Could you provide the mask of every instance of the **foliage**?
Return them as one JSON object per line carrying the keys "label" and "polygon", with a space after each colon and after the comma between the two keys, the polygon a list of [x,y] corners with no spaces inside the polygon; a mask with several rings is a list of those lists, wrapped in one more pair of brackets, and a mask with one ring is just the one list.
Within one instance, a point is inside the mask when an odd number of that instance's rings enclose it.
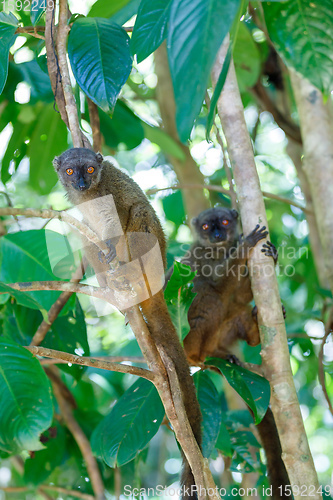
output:
{"label": "foliage", "polygon": [[[272,48],[264,32],[265,23],[274,46],[286,64],[309,78],[328,97],[332,89],[332,11],[330,1],[258,2],[244,14],[240,0],[160,0],[152,2],[145,0],[97,0],[89,12],[85,2],[73,3],[68,48],[82,128],[91,137],[87,98],[98,104],[104,155],[112,154],[145,190],[175,185],[174,160],[186,163],[184,144],[198,164],[208,186],[228,187],[228,167],[222,156],[216,133],[219,122],[212,107],[208,129],[212,142],[205,141],[208,112],[205,95],[213,95],[209,75],[218,50],[226,34],[230,31],[232,53],[263,190],[303,204],[304,199],[292,161],[286,153],[287,136],[255,97],[254,86],[262,83],[272,103],[285,103],[290,121],[296,116],[288,76],[278,63],[270,67]],[[60,262],[63,230],[52,220],[45,228],[39,220],[1,218],[0,270],[0,443],[2,467],[10,471],[11,479],[0,478],[0,486],[23,486],[34,489],[34,498],[41,498],[36,486],[51,483],[92,494],[93,490],[79,448],[61,418],[56,404],[53,414],[51,386],[41,366],[23,346],[28,344],[60,292],[48,291],[27,293],[9,288],[8,283],[62,279],[73,261]],[[55,108],[46,65],[44,40],[18,29],[35,25],[37,33],[44,34],[44,2],[38,1],[36,10],[12,9],[1,3],[0,22],[0,108],[1,206],[14,206],[68,208],[52,166],[52,158],[72,145],[68,133]],[[170,430],[162,423],[164,410],[152,383],[119,373],[58,364],[61,380],[76,403],[75,418],[90,440],[98,460],[106,489],[115,495],[117,484],[147,487],[177,481],[180,455]],[[310,442],[322,484],[329,484],[332,465],[332,418],[325,406],[317,378],[317,356],[328,309],[333,301],[328,291],[319,286],[303,210],[268,197],[266,205],[272,240],[279,249],[279,285],[287,311],[287,330],[293,370]],[[216,482],[222,473],[218,454],[229,458],[231,472],[257,472],[264,481],[265,467],[261,460],[252,417],[247,410],[229,410],[227,384],[217,372],[200,370],[194,377],[203,416],[204,456],[212,458]],[[139,348],[122,316],[113,310],[104,315],[101,303],[73,296],[54,322],[42,345],[81,356],[99,355],[140,356]],[[181,192],[162,191],[150,197],[169,235],[168,262],[181,259],[191,239]],[[179,142],[162,123],[157,103],[157,79],[150,55],[166,40],[174,89]],[[268,405],[267,381],[223,361],[214,361],[217,367],[253,410],[258,424]],[[164,295],[181,340],[188,333],[187,312],[194,295],[191,290],[192,273],[183,282],[178,261]],[[329,396],[333,396],[332,351],[329,345],[325,350],[326,383]],[[246,362],[260,363],[260,349],[241,344],[240,351]],[[210,203],[230,204],[229,198],[219,192],[210,192]],[[25,468],[19,474],[13,465],[12,458],[18,455]],[[131,37],[121,25],[135,26]],[[19,500],[27,497],[24,491],[10,496]],[[237,484],[239,476],[235,474],[227,489]],[[168,97],[173,110],[173,96]]]}

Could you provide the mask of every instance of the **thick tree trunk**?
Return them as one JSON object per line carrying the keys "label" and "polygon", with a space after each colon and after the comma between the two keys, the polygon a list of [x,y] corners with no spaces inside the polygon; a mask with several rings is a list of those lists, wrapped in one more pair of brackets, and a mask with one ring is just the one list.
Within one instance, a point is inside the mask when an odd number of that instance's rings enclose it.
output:
{"label": "thick tree trunk", "polygon": [[[295,500],[300,499],[301,487],[318,489],[319,485],[303,424],[290,366],[286,334],[277,282],[272,259],[265,256],[261,251],[261,244],[257,244],[253,252],[249,264],[253,293],[258,312],[262,350],[262,363],[265,376],[270,382],[272,395],[271,404],[281,441],[284,461],[292,484],[299,487],[299,494],[294,493]],[[258,224],[267,226],[265,209],[251,143],[244,117],[244,111],[237,83],[233,62],[231,62],[227,79],[218,103],[218,111],[228,146],[238,198],[244,233],[248,234]],[[212,78],[215,86],[223,65],[226,49],[225,43],[219,52],[213,69]],[[315,493],[314,498],[319,499],[322,495]]]}
{"label": "thick tree trunk", "polygon": [[314,211],[322,247],[326,278],[330,288],[333,292],[333,140],[333,126],[328,105],[324,104],[321,92],[308,81],[293,71],[290,71],[292,84],[298,110],[304,151],[303,169],[307,178],[311,193]]}

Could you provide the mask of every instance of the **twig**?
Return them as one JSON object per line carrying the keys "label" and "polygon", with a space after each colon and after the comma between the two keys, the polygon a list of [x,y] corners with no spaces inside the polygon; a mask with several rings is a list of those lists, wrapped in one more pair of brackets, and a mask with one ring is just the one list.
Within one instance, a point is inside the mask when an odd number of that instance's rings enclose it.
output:
{"label": "twig", "polygon": [[[89,285],[69,282],[59,281],[36,281],[34,282],[28,282],[6,283],[7,286],[19,291],[26,292],[46,290],[49,291],[59,291],[75,293],[82,293],[82,294],[102,299],[102,300],[106,298],[109,289],[105,288],[97,287]],[[1,293],[7,293],[5,292],[0,292]]]}
{"label": "twig", "polygon": [[85,461],[88,473],[91,480],[91,484],[95,495],[95,500],[105,500],[105,496],[104,492],[105,490],[97,462],[92,452],[90,442],[74,417],[72,408],[62,392],[62,382],[59,377],[57,369],[54,367],[50,367],[48,373],[51,379],[54,393],[56,399],[62,416],[67,427],[73,436],[80,450]]}
{"label": "twig", "polygon": [[326,385],[324,367],[323,363],[324,351],[324,347],[327,339],[332,332],[333,312],[333,308],[331,308],[329,314],[327,321],[325,325],[325,333],[322,340],[318,357],[318,375],[324,396],[326,400],[330,411],[333,416],[333,407],[328,394]]}
{"label": "twig", "polygon": [[108,252],[109,250],[106,244],[97,237],[97,236],[91,229],[74,217],[70,215],[65,211],[57,211],[49,209],[31,209],[4,207],[6,208],[0,208],[0,216],[16,216],[21,215],[27,217],[34,217],[46,219],[51,219],[55,218],[67,223],[73,226],[91,242],[95,244],[98,248],[104,252]]}
{"label": "twig", "polygon": [[61,81],[66,107],[66,111],[68,118],[69,129],[71,134],[74,147],[82,147],[83,145],[76,105],[72,90],[67,62],[67,51],[66,46],[69,29],[67,24],[68,18],[68,4],[67,0],[59,0],[59,18],[57,38],[56,46],[57,46],[58,59],[61,77]]}
{"label": "twig", "polygon": [[[73,292],[63,292],[51,307],[48,313],[48,319],[42,321],[31,341],[30,346],[38,346],[44,339],[47,333],[63,308],[66,304],[71,296],[72,296]],[[78,283],[82,279],[84,272],[81,264],[71,278],[71,282]]]}
{"label": "twig", "polygon": [[[146,363],[144,357],[134,356],[133,357],[129,356],[97,356],[93,358],[99,361],[116,362],[140,363]],[[55,359],[40,359],[40,361],[41,365],[62,364],[66,364],[69,362],[65,360]]]}
{"label": "twig", "polygon": [[[163,188],[153,188],[146,191],[146,195],[152,195],[158,192],[170,189],[172,190],[183,189],[206,189],[212,191],[220,192],[229,196],[231,196],[230,190],[224,188],[219,186],[211,185],[189,184],[178,184]],[[299,203],[272,193],[266,191],[262,191],[262,194],[264,197],[274,199],[298,208],[307,213],[313,213],[311,210]]]}
{"label": "twig", "polygon": [[38,26],[37,28],[28,26],[26,27],[18,27],[15,32],[15,34],[26,33],[36,38],[40,39],[45,40],[45,37],[42,35],[40,35],[36,32],[39,31],[45,31],[45,27]]}
{"label": "twig", "polygon": [[154,383],[155,379],[155,374],[148,370],[138,367],[116,363],[98,358],[77,356],[72,354],[38,346],[25,346],[25,348],[31,352],[35,356],[41,356],[64,361],[68,363],[97,368],[112,371],[134,375],[144,378]]}
{"label": "twig", "polygon": [[[236,194],[234,190],[233,184],[232,173],[230,163],[227,158],[222,138],[219,131],[214,118],[214,122],[216,133],[216,137],[219,144],[221,148],[222,153],[225,172],[228,180],[229,186],[229,191],[228,195],[231,197],[232,207],[236,210],[237,203],[237,199]],[[210,109],[211,104],[211,100],[207,91],[206,93],[205,100]]]}
{"label": "twig", "polygon": [[93,148],[95,152],[101,152],[102,148],[102,136],[100,130],[100,121],[99,116],[98,109],[96,105],[91,99],[87,97],[87,99],[90,121],[90,125],[92,129],[93,143]]}
{"label": "twig", "polygon": [[62,493],[65,495],[76,497],[85,500],[96,500],[94,496],[89,494],[83,493],[79,491],[74,490],[70,490],[62,487],[51,485],[41,485],[38,489],[45,490],[52,490],[57,492],[58,493]]}
{"label": "twig", "polygon": [[262,106],[262,108],[266,110],[271,113],[274,119],[277,124],[285,133],[291,139],[299,144],[302,144],[302,139],[300,129],[297,125],[286,118],[280,111],[276,106],[269,96],[265,88],[262,83],[258,81],[251,90],[253,94]]}

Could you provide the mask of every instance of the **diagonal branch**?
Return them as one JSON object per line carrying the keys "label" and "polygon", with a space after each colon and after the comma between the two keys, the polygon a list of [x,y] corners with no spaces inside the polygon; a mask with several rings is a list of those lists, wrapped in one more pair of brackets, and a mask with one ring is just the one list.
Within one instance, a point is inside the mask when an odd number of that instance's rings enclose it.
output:
{"label": "diagonal branch", "polygon": [[154,383],[156,377],[154,373],[146,369],[117,363],[92,357],[84,357],[75,355],[65,352],[37,346],[25,346],[25,348],[31,352],[35,356],[40,356],[64,361],[67,363],[76,364],[82,366],[87,366],[106,370],[134,375],[144,378]]}

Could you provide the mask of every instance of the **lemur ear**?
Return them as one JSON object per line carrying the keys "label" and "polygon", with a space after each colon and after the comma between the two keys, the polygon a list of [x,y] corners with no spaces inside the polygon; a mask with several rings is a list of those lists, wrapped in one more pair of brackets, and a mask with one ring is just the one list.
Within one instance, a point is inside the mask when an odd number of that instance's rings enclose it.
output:
{"label": "lemur ear", "polygon": [[196,226],[198,221],[198,219],[196,218],[192,218],[191,223],[193,226]]}
{"label": "lemur ear", "polygon": [[233,209],[232,208],[231,213],[235,219],[237,219],[239,214],[238,214],[237,210]]}
{"label": "lemur ear", "polygon": [[96,152],[96,158],[98,163],[102,163],[103,162],[103,158],[102,154],[98,152],[97,154]]}
{"label": "lemur ear", "polygon": [[57,157],[57,156],[53,159],[53,163],[52,161],[54,167],[55,167],[56,170],[59,170],[61,163],[60,157]]}

